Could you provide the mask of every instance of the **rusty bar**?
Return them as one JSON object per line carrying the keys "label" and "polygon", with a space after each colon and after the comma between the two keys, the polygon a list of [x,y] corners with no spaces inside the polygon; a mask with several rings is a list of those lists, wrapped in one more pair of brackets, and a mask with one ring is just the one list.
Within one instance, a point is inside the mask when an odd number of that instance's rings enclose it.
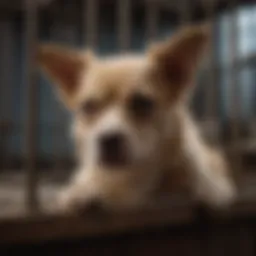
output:
{"label": "rusty bar", "polygon": [[214,143],[220,143],[219,139],[220,131],[220,121],[217,115],[218,104],[221,104],[218,100],[217,69],[216,43],[215,43],[217,34],[215,34],[215,23],[216,25],[215,16],[215,4],[216,4],[214,0],[207,1],[202,1],[203,8],[205,13],[205,18],[204,22],[208,29],[211,35],[210,47],[209,47],[202,72],[203,72],[207,75],[204,78],[204,86],[203,90],[204,98],[203,100],[204,108],[203,116],[206,129],[210,136],[209,140],[210,140]]}
{"label": "rusty bar", "polygon": [[146,9],[146,36],[149,42],[156,40],[158,32],[158,26],[159,8],[157,2],[148,0],[146,3],[145,7]]}
{"label": "rusty bar", "polygon": [[215,49],[215,45],[213,41],[215,40],[214,28],[215,24],[214,14],[215,2],[212,0],[210,0],[205,3],[205,8],[207,19],[208,26],[211,33],[212,40],[211,43],[210,48],[208,52],[207,75],[207,83],[205,87],[206,91],[205,92],[206,105],[205,112],[205,116],[208,120],[213,122],[217,122],[217,115],[216,117],[217,105],[218,101],[217,100],[217,94],[216,75],[217,77],[216,70],[217,62],[216,58]]}
{"label": "rusty bar", "polygon": [[98,0],[85,0],[85,31],[87,46],[93,49],[97,48],[98,32],[98,25],[99,19],[98,15],[99,11],[99,4]]}
{"label": "rusty bar", "polygon": [[[57,8],[52,13],[54,19],[52,25],[50,29],[50,34],[51,40],[57,41],[58,43],[62,43],[67,44],[68,47],[74,46],[75,41],[74,38],[74,30],[68,25],[73,24],[72,20],[74,17],[74,13],[76,6],[71,2],[58,2],[58,7],[62,9],[61,14]],[[60,128],[66,126],[64,116],[62,103],[58,100],[55,99],[53,107],[54,122],[52,126],[52,132],[54,140],[52,141],[53,155],[54,163],[53,164],[54,174],[59,177],[63,174],[63,170],[65,167],[64,158],[61,151],[63,139],[64,131]]]}
{"label": "rusty bar", "polygon": [[[61,105],[60,107],[61,102],[55,99],[54,102],[51,114],[55,117],[54,119],[55,121],[47,128],[51,130],[52,137],[53,135],[53,140],[51,140],[51,146],[53,150],[53,155],[52,157],[54,162],[53,163],[53,171],[59,173],[60,170],[62,166],[61,158],[60,153],[60,148],[61,142],[59,130],[61,126],[60,123],[61,118],[60,114],[61,110]],[[61,13],[55,10],[54,15],[54,20],[52,25],[50,29],[50,34],[51,40],[56,41],[59,43],[63,43],[63,39],[62,32],[60,24],[61,22],[63,23],[64,16],[63,13]],[[66,9],[64,5],[63,7],[63,2],[62,2],[58,4],[65,14],[66,14]]]}
{"label": "rusty bar", "polygon": [[131,26],[132,22],[131,17],[131,0],[121,0],[117,1],[117,15],[118,33],[118,37],[119,47],[121,51],[126,51],[130,48],[131,38]]}
{"label": "rusty bar", "polygon": [[233,162],[233,168],[235,168],[235,175],[238,181],[241,180],[242,160],[241,155],[242,151],[240,137],[240,125],[239,123],[241,119],[241,102],[238,78],[237,56],[238,50],[238,15],[237,11],[236,0],[231,2],[231,16],[230,27],[229,40],[230,46],[229,51],[230,65],[230,110],[230,121],[231,143],[231,155]]}
{"label": "rusty bar", "polygon": [[17,124],[14,119],[13,114],[13,89],[14,57],[14,30],[11,19],[1,20],[0,26],[1,36],[1,69],[0,80],[1,110],[0,132],[1,136],[0,144],[0,151],[1,155],[0,159],[1,163],[1,167],[5,168],[11,165],[10,153],[8,145],[10,141],[10,138],[13,132],[16,127],[13,125]]}
{"label": "rusty bar", "polygon": [[179,4],[178,5],[178,9],[180,10],[178,10],[180,18],[179,21],[180,19],[180,24],[181,26],[185,26],[189,24],[190,20],[191,16],[190,18],[191,12],[190,14],[191,10],[191,2],[188,0],[180,0]]}
{"label": "rusty bar", "polygon": [[232,6],[231,14],[230,31],[230,40],[229,38],[230,44],[230,49],[229,54],[231,66],[230,71],[230,78],[231,88],[230,95],[231,105],[230,109],[231,113],[231,128],[232,142],[236,145],[237,145],[239,138],[239,116],[241,112],[241,100],[239,90],[238,78],[237,73],[237,64],[236,66],[238,47],[238,22],[237,11],[235,6]]}
{"label": "rusty bar", "polygon": [[38,106],[38,88],[36,87],[37,83],[36,65],[35,57],[36,53],[37,37],[37,1],[31,0],[26,0],[26,40],[26,51],[27,55],[26,64],[27,94],[27,98],[26,121],[25,126],[26,130],[25,141],[25,148],[26,152],[25,156],[27,173],[26,201],[29,211],[34,212],[38,209],[39,205],[38,190],[38,178],[36,165],[37,155],[37,137],[38,133],[37,128]]}
{"label": "rusty bar", "polygon": [[204,116],[207,120],[211,120],[216,119],[217,100],[216,95],[216,62],[214,44],[213,40],[215,40],[214,29],[214,1],[212,0],[211,0],[203,2],[205,11],[208,28],[210,31],[212,37],[212,41],[210,43],[210,48],[208,51],[207,61],[206,65],[207,79],[207,83],[205,86],[205,111]]}

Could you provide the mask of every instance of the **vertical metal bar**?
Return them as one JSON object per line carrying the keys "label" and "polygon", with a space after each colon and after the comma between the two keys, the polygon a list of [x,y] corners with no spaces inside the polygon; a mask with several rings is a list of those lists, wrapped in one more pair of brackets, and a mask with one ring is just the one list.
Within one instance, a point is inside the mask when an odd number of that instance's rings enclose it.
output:
{"label": "vertical metal bar", "polygon": [[206,12],[208,23],[209,28],[212,35],[211,47],[210,47],[208,59],[207,81],[206,90],[206,110],[205,114],[207,118],[207,119],[217,121],[216,119],[217,101],[217,93],[216,88],[217,90],[216,79],[216,62],[215,51],[214,46],[216,45],[212,42],[215,40],[214,27],[215,23],[214,16],[214,4],[215,4],[213,0],[211,0],[206,2]]}
{"label": "vertical metal bar", "polygon": [[119,46],[121,51],[126,51],[129,49],[131,41],[131,21],[132,23],[131,16],[131,0],[121,0],[117,1],[117,13],[118,33],[118,38]]}
{"label": "vertical metal bar", "polygon": [[0,93],[1,97],[0,104],[1,104],[0,108],[0,119],[1,117],[0,126],[0,132],[1,136],[0,145],[1,143],[0,149],[1,155],[0,160],[2,164],[9,167],[10,162],[10,152],[8,149],[11,134],[16,127],[13,125],[17,124],[13,117],[13,72],[14,74],[13,65],[13,61],[15,57],[13,51],[14,47],[13,28],[11,20],[3,20],[0,25],[1,37],[1,50],[0,71],[1,71],[0,78]]}
{"label": "vertical metal bar", "polygon": [[26,162],[27,174],[26,201],[28,208],[31,212],[35,212],[38,208],[38,196],[37,185],[38,180],[36,167],[37,149],[37,117],[38,113],[37,109],[38,105],[38,89],[36,86],[37,79],[36,70],[36,64],[35,57],[36,53],[37,37],[37,1],[31,0],[26,0],[26,45],[27,61],[26,65],[27,91],[27,105],[26,132],[25,144],[26,152]]}
{"label": "vertical metal bar", "polygon": [[242,159],[241,160],[240,136],[240,127],[239,123],[241,119],[241,102],[239,86],[238,79],[237,58],[238,48],[238,17],[237,12],[236,1],[234,0],[231,4],[231,15],[229,40],[230,42],[230,49],[229,53],[230,63],[231,64],[230,69],[230,104],[231,102],[230,109],[230,125],[231,131],[230,129],[231,135],[231,146],[233,165],[235,169],[235,174],[238,180],[240,180]]}
{"label": "vertical metal bar", "polygon": [[179,14],[180,24],[181,26],[185,26],[185,25],[189,24],[190,20],[191,11],[190,7],[191,9],[191,2],[187,0],[180,0],[178,5],[179,9]]}
{"label": "vertical metal bar", "polygon": [[[57,9],[53,15],[54,21],[50,31],[51,38],[59,42],[64,43],[71,47],[73,47],[78,43],[76,39],[77,30],[75,26],[77,25],[76,22],[77,21],[76,16],[78,11],[79,11],[76,5],[70,1],[65,1],[67,2],[62,2],[58,3],[58,7],[62,9],[64,13],[60,13]],[[64,134],[68,130],[61,130],[61,127],[67,127],[66,122],[68,119],[66,114],[61,103],[55,100],[54,105],[56,106],[55,111],[53,114],[56,117],[54,123],[55,128],[53,132],[55,137],[54,147],[55,153],[54,151],[54,156],[56,156],[55,165],[56,177],[58,178],[62,176],[64,172],[63,172],[66,167],[66,163],[64,156],[65,153],[63,149],[63,144]]]}
{"label": "vertical metal bar", "polygon": [[[55,99],[54,99],[52,111],[50,115],[54,116],[54,120],[49,127],[47,128],[51,130],[51,134],[53,135],[53,139],[51,142],[51,146],[54,160],[53,167],[54,172],[55,172],[55,170],[58,175],[60,171],[62,166],[60,151],[61,144],[60,137],[61,131],[60,133],[61,110],[60,102]],[[58,7],[62,9],[61,13],[54,10],[53,15],[54,18],[53,23],[50,29],[50,39],[58,42],[59,43],[63,43],[62,31],[64,31],[64,29],[60,30],[62,28],[60,24],[62,22],[63,24],[64,15],[67,15],[66,9],[64,5],[62,4],[65,2],[60,2],[59,4],[58,2]]]}
{"label": "vertical metal bar", "polygon": [[149,42],[156,40],[158,32],[158,25],[159,9],[158,5],[156,1],[152,2],[153,1],[147,1],[146,4],[146,36]]}
{"label": "vertical metal bar", "polygon": [[85,31],[87,42],[88,47],[93,48],[93,49],[97,48],[98,30],[98,25],[99,19],[98,15],[99,11],[99,4],[98,0],[85,0],[85,19],[86,27],[85,25],[86,31]]}
{"label": "vertical metal bar", "polygon": [[230,71],[230,77],[231,89],[230,93],[231,107],[230,106],[231,114],[231,120],[232,124],[231,129],[232,139],[235,144],[238,142],[239,136],[239,116],[241,113],[241,106],[238,80],[237,71],[237,64],[236,66],[238,47],[238,21],[237,12],[234,5],[232,8],[231,16],[230,31],[230,50],[229,54],[231,66]]}
{"label": "vertical metal bar", "polygon": [[[59,11],[55,11],[53,14],[54,19],[53,24],[50,29],[50,34],[51,40],[55,40],[62,43],[67,43],[70,45],[74,45],[74,34],[75,30],[71,28],[72,20],[74,16],[74,11],[76,11],[75,6],[72,2],[60,2],[58,7],[62,9],[62,13],[59,13]],[[64,162],[64,158],[61,150],[63,147],[62,143],[63,139],[63,133],[64,131],[60,130],[61,126],[65,128],[65,118],[62,105],[60,102],[55,99],[54,102],[53,115],[54,117],[53,130],[54,139],[52,147],[54,151],[53,153],[54,159],[54,169],[55,173],[59,178],[63,174]]]}
{"label": "vertical metal bar", "polygon": [[218,88],[217,81],[217,67],[216,50],[214,41],[216,40],[215,27],[215,19],[214,15],[215,7],[215,0],[210,0],[208,1],[202,2],[205,12],[206,20],[209,31],[210,29],[211,37],[210,48],[208,52],[206,67],[205,73],[206,73],[204,89],[205,100],[203,101],[205,107],[204,112],[204,119],[206,125],[206,129],[210,129],[209,132],[212,133],[210,137],[214,140],[215,144],[218,141],[219,137],[218,138],[220,125],[217,115],[218,104],[220,104],[217,97]]}

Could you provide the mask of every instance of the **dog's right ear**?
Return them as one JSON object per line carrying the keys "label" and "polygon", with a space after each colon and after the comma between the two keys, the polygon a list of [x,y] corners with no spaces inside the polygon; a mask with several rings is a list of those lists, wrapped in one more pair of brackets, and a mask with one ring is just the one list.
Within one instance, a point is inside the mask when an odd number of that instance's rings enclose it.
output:
{"label": "dog's right ear", "polygon": [[74,104],[74,101],[80,81],[82,74],[83,76],[86,72],[92,56],[90,52],[83,53],[73,50],[68,49],[64,47],[50,44],[40,45],[37,56],[39,64],[42,69],[50,79],[57,87],[58,91],[61,93],[61,97],[64,102],[69,108],[73,108]]}
{"label": "dog's right ear", "polygon": [[165,82],[164,84],[168,86],[166,91],[171,92],[172,97],[178,98],[185,92],[190,85],[194,84],[195,76],[197,72],[197,69],[206,50],[210,45],[211,34],[208,25],[194,25],[182,29],[176,33],[169,39],[162,43],[158,43],[151,48],[149,52],[149,55],[155,66],[157,73]]}

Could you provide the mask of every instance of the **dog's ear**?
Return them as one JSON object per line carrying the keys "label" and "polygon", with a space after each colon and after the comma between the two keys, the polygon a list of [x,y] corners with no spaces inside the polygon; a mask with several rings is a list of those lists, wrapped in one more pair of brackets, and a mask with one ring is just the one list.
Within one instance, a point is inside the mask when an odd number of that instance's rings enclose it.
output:
{"label": "dog's ear", "polygon": [[88,52],[82,53],[78,51],[68,49],[64,47],[51,44],[46,44],[40,46],[38,50],[38,56],[37,54],[39,64],[42,69],[50,79],[57,87],[58,91],[61,93],[61,97],[65,104],[70,108],[72,108],[74,104],[74,100],[79,84],[81,77],[86,71],[90,62],[92,55]]}
{"label": "dog's ear", "polygon": [[168,40],[162,43],[157,44],[152,47],[149,51],[149,55],[152,59],[158,73],[161,77],[165,81],[174,89],[180,90],[193,82],[193,78],[196,73],[197,67],[208,43],[210,38],[209,30],[207,26],[192,26],[190,27],[184,28],[175,34]]}

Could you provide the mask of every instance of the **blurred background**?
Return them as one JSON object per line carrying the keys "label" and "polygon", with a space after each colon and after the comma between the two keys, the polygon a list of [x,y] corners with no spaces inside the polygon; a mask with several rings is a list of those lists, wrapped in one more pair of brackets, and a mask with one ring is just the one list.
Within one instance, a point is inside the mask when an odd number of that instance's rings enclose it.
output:
{"label": "blurred background", "polygon": [[25,216],[39,207],[51,208],[53,195],[74,165],[73,145],[69,135],[70,115],[56,98],[50,84],[38,73],[35,61],[35,54],[38,43],[48,41],[55,42],[79,48],[91,47],[101,55],[114,54],[125,51],[143,52],[148,43],[158,41],[170,36],[181,26],[205,21],[210,22],[213,35],[213,43],[205,64],[199,74],[198,85],[191,106],[206,135],[207,139],[224,147],[238,176],[243,188],[243,198],[253,200],[254,193],[256,158],[256,2],[247,0],[181,0],[177,1],[159,0],[8,0],[0,0],[0,7],[0,206],[0,216],[3,220],[15,216]]}

